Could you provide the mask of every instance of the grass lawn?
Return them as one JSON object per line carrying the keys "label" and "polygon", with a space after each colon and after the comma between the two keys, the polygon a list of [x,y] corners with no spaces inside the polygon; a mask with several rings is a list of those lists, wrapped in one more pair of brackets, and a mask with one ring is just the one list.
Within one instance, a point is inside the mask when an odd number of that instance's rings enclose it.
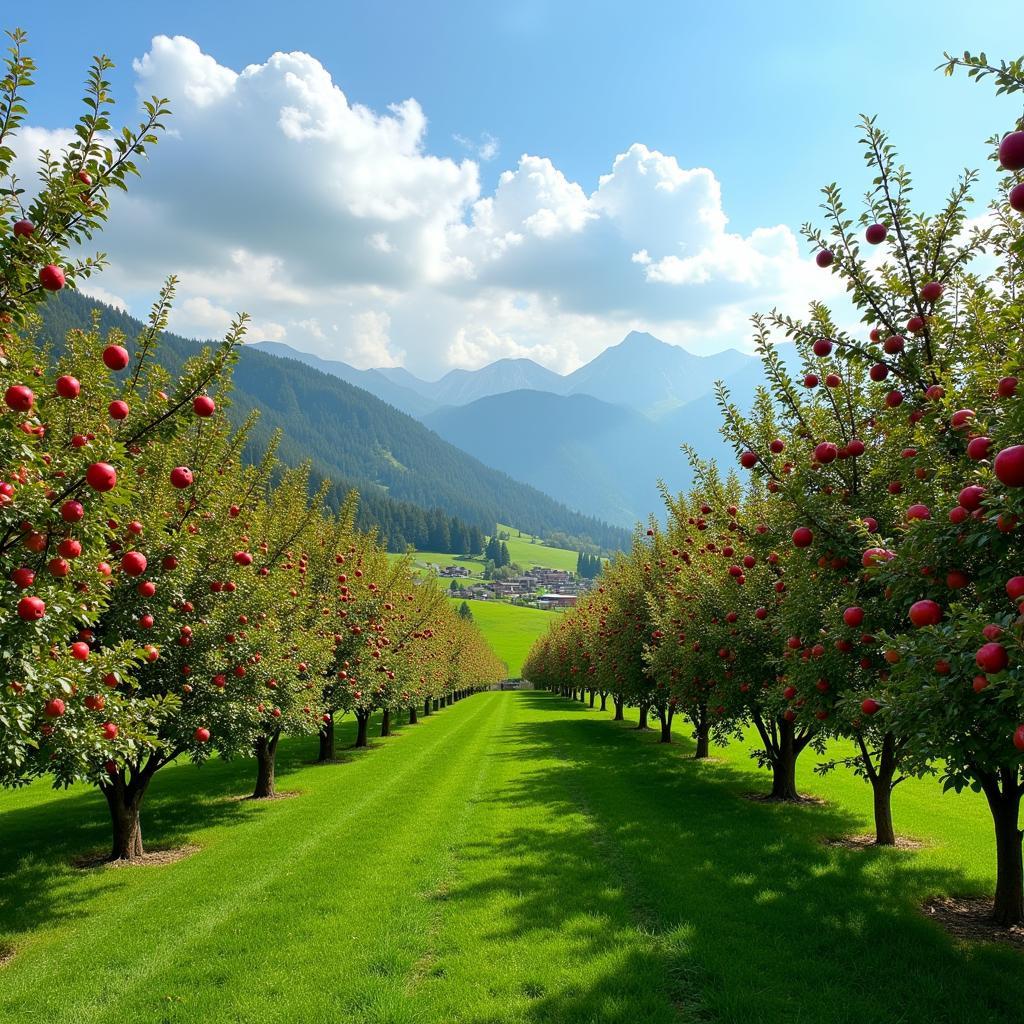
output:
{"label": "grass lawn", "polygon": [[538,537],[534,543],[535,538],[524,532],[519,536],[519,531],[510,525],[498,524],[499,534],[506,531],[510,535],[507,543],[512,561],[527,569],[537,566],[544,568],[561,569],[575,572],[577,567],[578,551],[549,547],[542,544]]}
{"label": "grass lawn", "polygon": [[[536,639],[550,627],[554,616],[560,613],[513,605],[504,602],[468,600],[476,623],[493,650],[508,666],[510,679],[520,676],[523,661]],[[456,606],[462,604],[462,598],[453,597]]]}
{"label": "grass lawn", "polygon": [[894,804],[899,829],[929,842],[921,851],[856,851],[822,845],[820,837],[862,831],[868,826],[868,788],[847,775],[817,779],[806,756],[800,782],[829,803],[791,807],[752,803],[743,794],[768,782],[736,745],[715,763],[692,763],[685,738],[670,748],[598,712],[545,693],[478,694],[336,765],[311,766],[312,740],[284,746],[279,784],[302,795],[260,806],[228,799],[250,788],[251,762],[172,767],[158,775],[142,818],[149,842],[195,842],[201,851],[172,865],[79,871],[67,859],[106,844],[102,800],[83,788],[63,795],[39,786],[0,795],[0,934],[16,951],[0,972],[0,1020],[7,1024],[635,1024],[963,1024],[1019,1022],[1024,955],[1000,946],[959,946],[915,909],[927,894],[983,892],[992,886],[992,840],[987,815],[976,796],[942,796],[934,782],[899,787]]}
{"label": "grass lawn", "polygon": [[[538,538],[535,544],[531,535],[524,533],[519,537],[516,528],[500,524],[498,529],[509,533],[511,538],[507,542],[512,561],[526,570],[535,566],[576,571],[578,551],[544,546]],[[435,552],[415,552],[415,564],[421,568],[429,564],[435,564],[442,567],[454,565],[467,567],[478,577],[484,568],[483,557],[474,557]],[[388,558],[395,559],[402,557],[398,554],[391,553]]]}

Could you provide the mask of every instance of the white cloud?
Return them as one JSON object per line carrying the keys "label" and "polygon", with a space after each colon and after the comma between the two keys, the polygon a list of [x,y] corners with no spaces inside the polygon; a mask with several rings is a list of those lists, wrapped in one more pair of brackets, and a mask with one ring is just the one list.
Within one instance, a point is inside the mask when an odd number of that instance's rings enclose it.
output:
{"label": "white cloud", "polygon": [[343,358],[352,365],[362,369],[374,367],[392,367],[402,365],[404,353],[392,350],[389,334],[390,316],[385,312],[369,310],[355,314],[351,319],[350,343],[343,349]]}
{"label": "white cloud", "polygon": [[[636,143],[610,160],[609,171],[591,185],[571,180],[547,157],[525,154],[484,195],[477,162],[496,158],[500,147],[494,135],[458,140],[474,158],[459,161],[432,155],[427,145],[427,117],[416,100],[407,97],[378,112],[351,100],[314,56],[282,52],[241,69],[226,68],[189,38],[158,36],[134,66],[140,95],[167,95],[173,108],[172,132],[159,144],[127,197],[117,196],[102,246],[112,258],[101,289],[143,315],[164,276],[174,272],[181,280],[172,326],[184,333],[215,338],[241,309],[253,313],[252,340],[272,338],[362,366],[404,364],[428,377],[452,365],[474,366],[502,356],[525,355],[565,372],[637,328],[700,352],[747,344],[750,313],[776,305],[801,313],[809,297],[834,295],[834,278],[803,257],[791,228],[771,224],[744,235],[730,230],[719,183],[710,168],[682,168],[674,157]],[[25,153],[66,145],[69,133],[28,129],[20,136]]]}
{"label": "white cloud", "polygon": [[129,305],[125,299],[90,280],[84,280],[79,285],[79,290],[85,295],[125,312],[131,311]]}
{"label": "white cloud", "polygon": [[477,142],[457,133],[452,136],[455,141],[478,159],[484,162],[488,162],[496,158],[500,151],[500,139],[488,132],[483,132]]}

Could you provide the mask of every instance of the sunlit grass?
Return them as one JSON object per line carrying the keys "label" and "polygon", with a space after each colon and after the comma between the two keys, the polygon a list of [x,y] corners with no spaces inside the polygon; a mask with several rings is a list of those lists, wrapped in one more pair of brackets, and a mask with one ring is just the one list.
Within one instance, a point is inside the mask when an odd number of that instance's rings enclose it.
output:
{"label": "sunlit grass", "polygon": [[263,806],[230,800],[250,787],[251,762],[172,767],[158,776],[143,815],[148,843],[196,842],[201,851],[173,865],[79,871],[68,860],[107,843],[103,804],[91,790],[55,793],[41,785],[0,795],[0,947],[10,942],[15,955],[0,971],[0,1021],[57,1024],[300,1023],[304,1024],[549,1022],[553,1024],[707,1022],[844,1022],[1018,1022],[1024,958],[1002,947],[960,947],[918,913],[919,901],[934,893],[986,892],[993,884],[992,842],[986,812],[976,796],[942,796],[935,782],[909,783],[896,791],[897,829],[929,843],[919,851],[853,851],[821,845],[821,838],[869,828],[869,789],[845,773],[817,779],[806,754],[800,783],[828,803],[793,807],[752,803],[742,796],[768,783],[740,746],[717,752],[715,763],[694,763],[684,735],[671,748],[606,715],[544,693],[478,694],[333,766],[311,766],[314,743],[297,741],[284,748],[279,784],[302,795]]}

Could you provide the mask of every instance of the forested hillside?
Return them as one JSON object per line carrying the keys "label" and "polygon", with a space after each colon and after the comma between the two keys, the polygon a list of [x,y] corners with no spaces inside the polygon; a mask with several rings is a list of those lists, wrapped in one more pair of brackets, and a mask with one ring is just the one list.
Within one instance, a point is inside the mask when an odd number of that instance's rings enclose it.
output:
{"label": "forested hillside", "polygon": [[[265,448],[276,428],[284,428],[279,456],[290,465],[310,458],[316,474],[334,482],[330,501],[337,506],[348,489],[361,491],[361,524],[378,523],[393,549],[402,549],[406,542],[427,547],[428,510],[436,508],[490,534],[498,521],[512,521],[525,530],[543,536],[556,531],[592,541],[606,550],[622,547],[626,542],[625,531],[572,511],[541,492],[483,464],[447,442],[410,417],[363,390],[298,362],[246,347],[241,350],[234,379],[232,416],[240,422],[254,407],[262,412],[247,453],[253,457]],[[42,308],[44,337],[58,347],[69,329],[86,326],[93,310],[99,310],[104,329],[116,328],[126,333],[129,346],[141,327],[138,319],[72,291],[52,297]],[[200,344],[167,332],[162,338],[160,359],[173,373]]]}

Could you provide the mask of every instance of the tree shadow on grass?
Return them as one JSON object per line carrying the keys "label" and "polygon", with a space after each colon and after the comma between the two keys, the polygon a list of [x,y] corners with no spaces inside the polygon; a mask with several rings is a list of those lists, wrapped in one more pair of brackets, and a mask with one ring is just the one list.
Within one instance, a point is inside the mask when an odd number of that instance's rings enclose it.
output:
{"label": "tree shadow on grass", "polygon": [[[1019,1022],[1019,990],[1024,978],[1024,958],[993,946],[960,946],[922,917],[917,908],[928,894],[976,890],[963,874],[927,865],[906,852],[850,851],[822,845],[821,838],[863,828],[863,820],[836,806],[757,804],[741,799],[743,793],[765,788],[765,773],[692,761],[687,740],[671,747],[554,695],[526,692],[517,696],[526,706],[546,710],[548,718],[511,725],[496,756],[538,765],[484,798],[500,805],[545,808],[544,821],[576,820],[573,829],[526,828],[467,843],[460,852],[468,870],[447,896],[481,908],[501,906],[486,938],[498,944],[563,933],[580,962],[612,957],[617,944],[626,953],[595,982],[563,985],[532,997],[525,1018],[537,1022],[727,1021],[887,1022]],[[501,873],[485,870],[488,862],[503,864]],[[556,708],[576,713],[550,718]]]}
{"label": "tree shadow on grass", "polygon": [[[98,789],[80,786],[36,804],[4,810],[0,819],[0,933],[11,939],[43,925],[89,914],[88,905],[99,888],[108,891],[128,884],[121,872],[105,872],[86,883],[71,861],[110,848],[110,827],[107,806]],[[197,767],[183,759],[155,774],[142,808],[143,837],[147,850],[174,847],[200,838],[203,829],[238,825],[263,812],[265,802],[236,799],[252,790],[256,775],[255,761],[247,757],[226,761],[216,757]],[[282,740],[277,756],[277,782],[294,772],[307,767],[317,739],[308,737]],[[355,726],[344,725],[339,741],[346,744],[355,738]],[[34,784],[45,788],[46,779]]]}

